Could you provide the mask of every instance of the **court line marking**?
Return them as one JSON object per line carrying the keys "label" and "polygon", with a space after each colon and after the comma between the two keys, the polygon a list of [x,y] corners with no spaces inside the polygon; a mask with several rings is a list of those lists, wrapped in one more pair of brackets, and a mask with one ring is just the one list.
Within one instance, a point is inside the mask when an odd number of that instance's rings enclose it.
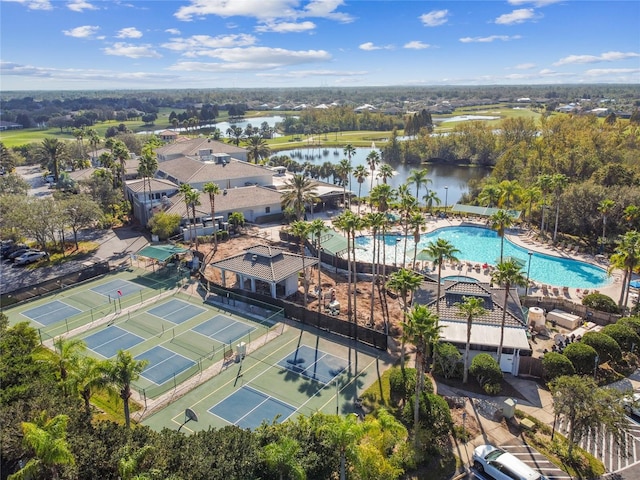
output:
{"label": "court line marking", "polygon": [[[207,310],[200,307],[184,301],[180,299],[173,299],[163,304],[158,306],[150,309],[145,312],[157,318],[169,321],[175,325],[179,325],[199,315]],[[168,304],[172,302],[179,302],[185,304],[174,310],[169,311],[166,315],[172,315],[186,308],[196,308],[200,310],[200,312],[187,319],[180,323],[174,322],[165,316],[160,316],[150,311]]]}
{"label": "court line marking", "polygon": [[[113,290],[116,291],[121,289],[121,285],[131,285],[137,287],[138,285],[134,283],[127,280],[112,280],[112,281],[106,283],[95,287],[90,289],[89,290],[102,296],[111,298],[111,294],[104,294],[100,292],[95,290],[95,288],[98,288],[106,285],[110,285],[112,283],[116,283],[118,286]],[[136,291],[140,291],[147,287],[143,287],[138,289],[130,293],[134,293]],[[120,281],[125,283],[119,284]],[[129,293],[125,294],[129,296]]]}
{"label": "court line marking", "polygon": [[41,314],[36,317],[31,317],[25,314],[25,312],[21,312],[20,315],[21,315],[44,326],[46,324],[43,324],[36,319],[46,316],[58,311],[62,310],[66,307],[73,308],[71,309],[77,310],[78,313],[83,313],[83,311],[61,300],[56,299],[56,300],[51,301],[39,306],[40,307],[35,307],[26,311],[27,312],[37,309],[46,305],[51,304],[57,302],[61,303],[63,306],[54,310],[48,311]]}
{"label": "court line marking", "polygon": [[[282,420],[283,422],[286,420],[298,410],[295,406],[281,400],[248,385],[243,385],[241,388],[231,393],[226,397],[208,409],[207,412],[221,419],[227,423],[237,426],[241,421],[260,407],[271,400],[279,404],[284,405],[294,410],[287,417]],[[243,390],[243,389],[250,390],[258,394],[263,399],[257,405],[250,409],[235,422],[231,422],[227,419],[222,417],[210,411],[234,395]]]}
{"label": "court line marking", "polygon": [[[166,361],[171,360],[175,357],[181,357],[189,361],[191,364],[179,371],[175,371],[171,374],[174,376],[181,373],[187,369],[192,367],[192,366],[196,365],[196,362],[170,350],[166,349],[167,350],[174,354],[173,355],[150,367],[149,370],[153,370],[154,369]],[[142,372],[140,375],[155,385],[158,386],[164,385],[170,378],[159,384],[153,380],[145,376]]]}
{"label": "court line marking", "polygon": [[[140,341],[135,344],[136,345],[145,341],[143,338],[125,329],[116,326],[115,328],[121,329],[124,333],[101,344],[92,348],[89,347],[91,350],[99,355],[103,358],[110,358],[103,355],[95,349],[100,348],[106,345],[127,335],[131,335],[135,337],[140,340]],[[112,328],[111,326],[107,328]]]}

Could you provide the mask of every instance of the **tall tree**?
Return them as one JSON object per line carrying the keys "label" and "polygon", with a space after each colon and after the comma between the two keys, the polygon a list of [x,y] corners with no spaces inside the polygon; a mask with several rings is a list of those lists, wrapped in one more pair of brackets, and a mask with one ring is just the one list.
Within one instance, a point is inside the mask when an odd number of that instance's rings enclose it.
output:
{"label": "tall tree", "polygon": [[61,381],[64,390],[69,394],[69,389],[67,383],[69,379],[69,374],[78,368],[78,366],[81,356],[86,350],[86,345],[82,339],[72,339],[59,336],[54,339],[54,345],[57,356],[55,359],[58,367]]}
{"label": "tall tree", "polygon": [[560,212],[561,201],[560,201],[562,193],[568,184],[570,179],[563,174],[554,174],[551,179],[556,211],[554,229],[553,240],[554,244],[556,242],[558,227]]}
{"label": "tall tree", "polygon": [[354,174],[355,178],[358,183],[358,209],[357,213],[360,214],[360,207],[362,202],[361,195],[362,185],[366,179],[369,175],[369,173],[364,165],[357,165],[354,170]]}
{"label": "tall tree", "polygon": [[301,447],[297,440],[288,436],[284,436],[279,438],[275,441],[264,446],[261,452],[261,456],[270,471],[276,474],[280,480],[288,479],[301,480],[306,479],[306,474],[299,458],[301,451]]}
{"label": "tall tree", "polygon": [[65,143],[55,138],[45,138],[38,147],[37,154],[45,166],[51,166],[54,177],[54,182],[58,183],[60,172],[60,163],[64,161],[68,158],[68,155]]}
{"label": "tall tree", "polygon": [[311,223],[304,221],[298,220],[290,224],[289,229],[290,229],[290,233],[298,239],[300,250],[300,255],[302,256],[303,264],[302,266],[303,270],[303,301],[305,310],[307,306],[308,282],[307,279],[307,274],[304,262],[305,256],[305,245],[308,236],[311,232]]}
{"label": "tall tree", "polygon": [[619,238],[617,246],[614,253],[610,259],[610,270],[617,268],[623,269],[624,274],[618,306],[627,305],[630,288],[629,282],[631,281],[633,273],[640,265],[640,233],[634,230],[624,234]]}
{"label": "tall tree", "polygon": [[380,163],[380,156],[377,151],[373,150],[367,155],[366,160],[367,164],[371,173],[371,182],[370,191],[373,190],[373,183],[375,175],[375,171]]}
{"label": "tall tree", "polygon": [[344,208],[347,208],[346,185],[349,183],[349,179],[352,169],[352,167],[349,160],[343,159],[336,167],[336,172],[340,179],[343,187],[343,202]]}
{"label": "tall tree", "polygon": [[[373,326],[374,322],[375,287],[378,283],[379,273],[379,265],[378,258],[379,254],[378,249],[379,249],[378,242],[379,244],[378,236],[383,229],[387,221],[386,215],[381,212],[370,212],[364,216],[364,225],[369,228],[371,232],[373,249],[372,254],[372,279],[371,292],[370,315],[369,323]],[[388,323],[385,318],[385,333],[388,334]]]}
{"label": "tall tree", "polygon": [[[410,293],[413,294],[420,286],[422,282],[422,276],[408,269],[402,268],[401,269],[392,273],[389,277],[387,284],[388,288],[396,291],[402,299],[403,320],[406,325],[409,308],[409,301],[408,297]],[[401,346],[401,368],[404,373],[405,355],[405,344],[407,337],[407,332],[403,331]]]}
{"label": "tall tree", "polygon": [[119,350],[115,359],[110,360],[106,370],[108,380],[113,387],[118,389],[119,397],[123,400],[125,423],[127,429],[130,429],[130,413],[129,402],[132,394],[131,389],[131,384],[137,380],[148,364],[148,360],[135,360],[131,353],[127,351]]}
{"label": "tall tree", "polygon": [[393,169],[389,164],[384,163],[380,165],[380,166],[377,177],[382,179],[383,184],[387,184],[387,180],[392,177],[396,175],[396,173]]}
{"label": "tall tree", "polygon": [[126,184],[125,180],[126,176],[126,162],[130,157],[130,153],[127,147],[123,142],[119,140],[111,141],[110,149],[114,159],[119,162],[120,178],[121,186],[123,193],[123,198],[127,201],[126,188]]}
{"label": "tall tree", "polygon": [[306,205],[314,203],[317,199],[317,193],[315,185],[311,179],[299,174],[294,174],[292,178],[286,181],[284,187],[282,197],[282,203],[285,208],[292,208],[295,213],[297,220],[303,220]]}
{"label": "tall tree", "polygon": [[[351,285],[354,281],[357,285],[357,276],[353,276],[355,257],[354,244],[355,234],[361,225],[361,221],[359,217],[350,210],[344,210],[333,223],[346,234],[347,240],[348,288],[348,293],[347,298],[348,302],[347,313],[350,322],[354,320],[354,313],[355,307],[352,301],[352,293],[355,300],[356,287]],[[352,263],[352,251],[354,259]]]}
{"label": "tall tree", "polygon": [[326,436],[328,443],[334,447],[337,451],[340,459],[339,476],[340,480],[346,480],[346,464],[348,459],[352,461],[356,458],[357,452],[356,447],[360,439],[365,433],[363,425],[359,423],[357,416],[353,415],[348,415],[344,417],[336,416],[331,418],[329,422],[325,423],[321,428],[322,431]]}
{"label": "tall tree", "polygon": [[615,201],[608,199],[603,199],[598,205],[598,212],[600,212],[602,216],[602,235],[601,246],[602,252],[604,252],[606,241],[606,229],[607,217],[612,211],[615,206]]}
{"label": "tall tree", "polygon": [[500,262],[492,273],[491,278],[493,282],[500,285],[504,285],[505,292],[504,303],[504,307],[502,311],[501,328],[500,341],[497,353],[497,358],[498,364],[500,364],[504,340],[504,334],[506,318],[508,307],[510,288],[513,286],[519,286],[523,287],[527,285],[527,280],[520,266],[514,258],[509,260]]}
{"label": "tall tree", "polygon": [[[343,154],[347,157],[349,165],[348,174],[349,176],[348,181],[349,185],[351,185],[350,176],[353,171],[352,158],[357,152],[356,148],[351,145],[352,144],[347,144],[343,149]],[[351,196],[349,199],[349,209],[351,206]]]}
{"label": "tall tree", "polygon": [[107,391],[111,390],[106,374],[108,361],[101,361],[91,357],[81,357],[76,367],[72,373],[70,380],[72,387],[83,399],[86,417],[91,420],[91,399],[94,393],[98,391]]}
{"label": "tall tree", "polygon": [[217,251],[217,223],[215,217],[215,197],[221,193],[221,189],[216,183],[212,182],[206,182],[203,187],[203,191],[208,194],[210,203],[211,214],[213,229],[214,248],[214,252]]}
{"label": "tall tree", "polygon": [[451,261],[453,262],[458,261],[456,254],[460,252],[460,250],[456,249],[452,243],[442,238],[439,238],[434,241],[430,241],[427,246],[423,251],[427,253],[434,261],[438,266],[438,282],[437,289],[436,310],[439,314],[439,303],[441,288],[442,267],[443,261]]}
{"label": "tall tree", "polygon": [[439,318],[437,314],[424,305],[416,305],[406,317],[406,319],[402,326],[406,336],[411,343],[416,347],[416,353],[415,362],[417,379],[416,380],[414,406],[414,440],[416,448],[418,447],[419,413],[420,398],[424,388],[425,364],[427,360],[431,357],[431,345],[438,341],[442,327],[439,324]]}
{"label": "tall tree", "polygon": [[315,245],[318,263],[317,269],[318,269],[317,273],[318,305],[318,312],[321,312],[322,298],[322,288],[321,271],[322,235],[330,229],[321,219],[314,219],[309,226],[309,234],[313,236],[315,240]]}
{"label": "tall tree", "polygon": [[33,422],[22,422],[23,441],[34,454],[34,458],[30,459],[22,469],[7,478],[11,480],[24,480],[42,478],[48,478],[56,480],[60,477],[60,467],[75,464],[75,460],[66,438],[68,418],[66,415],[58,415],[50,419],[48,419],[45,411]]}
{"label": "tall tree", "polygon": [[473,321],[474,319],[485,314],[486,312],[483,299],[476,297],[463,297],[463,302],[456,303],[456,307],[458,308],[458,315],[465,318],[467,322],[467,334],[464,360],[463,379],[463,383],[467,384],[468,378],[471,336]]}
{"label": "tall tree", "polygon": [[553,177],[547,174],[539,175],[536,181],[536,186],[540,189],[542,197],[542,202],[541,209],[542,207],[541,218],[541,227],[540,229],[543,236],[545,235],[545,229],[546,211],[549,206],[548,201],[548,197],[549,193],[553,190]]}
{"label": "tall tree", "polygon": [[438,206],[441,204],[441,201],[437,194],[438,193],[433,190],[429,190],[426,195],[424,195],[422,199],[425,203],[425,205],[429,210],[429,212],[432,212],[434,204]]}
{"label": "tall tree", "polygon": [[416,189],[415,198],[418,199],[420,198],[419,194],[420,190],[423,186],[426,188],[426,192],[425,197],[429,192],[428,185],[433,182],[428,177],[428,172],[426,168],[421,169],[412,169],[409,176],[407,178],[407,183],[415,185]]}
{"label": "tall tree", "polygon": [[508,214],[506,210],[500,210],[497,211],[489,217],[489,222],[491,229],[496,230],[496,231],[501,239],[500,254],[500,263],[503,259],[504,245],[505,232],[513,223],[512,217]]}
{"label": "tall tree", "polygon": [[156,449],[153,445],[146,445],[137,449],[136,449],[128,445],[121,450],[118,462],[118,472],[120,480],[145,480],[150,477],[139,473],[141,465]]}
{"label": "tall tree", "polygon": [[415,271],[416,268],[416,262],[418,245],[420,241],[422,232],[426,227],[426,223],[424,215],[419,211],[415,211],[411,213],[408,221],[408,225],[413,234],[414,243],[413,260],[413,264],[412,266]]}
{"label": "tall tree", "polygon": [[262,136],[258,135],[253,135],[246,140],[246,146],[249,160],[257,164],[263,159],[268,158],[271,154],[271,150],[266,140]]}

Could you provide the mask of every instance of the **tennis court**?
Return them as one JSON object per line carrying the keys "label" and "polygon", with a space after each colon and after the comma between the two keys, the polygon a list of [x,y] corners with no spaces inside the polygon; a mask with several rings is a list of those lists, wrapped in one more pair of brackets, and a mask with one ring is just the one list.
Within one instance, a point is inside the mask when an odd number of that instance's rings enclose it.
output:
{"label": "tennis court", "polygon": [[228,317],[224,315],[218,315],[193,328],[195,332],[217,341],[221,344],[231,344],[246,335],[248,335],[256,329],[256,327]]}
{"label": "tennis court", "polygon": [[21,313],[22,315],[43,326],[47,326],[51,325],[78,314],[83,311],[59,300],[53,300],[34,308],[32,308]]}
{"label": "tennis court", "polygon": [[157,385],[162,385],[177,375],[191,367],[194,366],[195,362],[187,358],[161,346],[156,346],[135,357],[138,360],[146,360],[150,363],[140,375]]}
{"label": "tennis court", "polygon": [[134,334],[117,326],[112,325],[83,339],[88,348],[105,358],[111,358],[115,356],[119,350],[127,350],[143,342],[144,338]]}
{"label": "tennis court", "polygon": [[125,297],[134,293],[136,293],[144,289],[145,287],[126,280],[118,279],[117,280],[113,280],[101,285],[96,286],[90,289],[92,291],[106,297],[114,299],[120,297]]}
{"label": "tennis court", "polygon": [[255,429],[266,419],[272,419],[279,415],[278,421],[281,422],[289,418],[297,409],[297,408],[248,386],[244,386],[220,402],[209,409],[210,413],[217,416],[231,424],[244,428]]}
{"label": "tennis court", "polygon": [[164,428],[176,429],[183,423],[185,409],[190,408],[199,415],[198,423],[191,422],[182,429],[192,431],[236,425],[242,428],[255,429],[264,422],[283,421],[299,414],[310,415],[318,411],[331,414],[343,414],[356,412],[358,395],[394,362],[388,354],[332,336],[327,338],[314,332],[290,328],[281,335],[246,355],[242,361],[234,363],[212,379],[193,390],[158,412],[144,419],[143,423],[157,430]]}
{"label": "tennis court", "polygon": [[148,311],[148,313],[169,321],[175,324],[181,324],[207,310],[203,308],[193,305],[181,300],[173,299],[172,300],[152,309]]}

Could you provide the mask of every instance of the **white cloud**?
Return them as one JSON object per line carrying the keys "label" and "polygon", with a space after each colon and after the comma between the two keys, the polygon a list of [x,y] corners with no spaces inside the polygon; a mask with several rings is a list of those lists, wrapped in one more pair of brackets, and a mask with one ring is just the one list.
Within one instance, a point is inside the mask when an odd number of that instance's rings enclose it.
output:
{"label": "white cloud", "polygon": [[111,46],[103,49],[105,54],[115,56],[122,56],[132,58],[159,58],[162,56],[154,50],[151,45],[146,44],[140,45],[135,45],[122,42],[117,42]]}
{"label": "white cloud", "polygon": [[380,46],[376,45],[371,42],[366,42],[362,44],[358,46],[358,48],[365,51],[372,51],[385,49],[386,50],[390,50],[395,49],[393,45]]}
{"label": "white cloud", "polygon": [[596,76],[604,76],[624,74],[632,74],[637,77],[640,73],[640,69],[636,68],[632,69],[632,68],[623,69],[625,68],[621,68],[619,69],[590,69],[584,72],[585,75],[593,77]]}
{"label": "white cloud", "polygon": [[492,35],[485,37],[464,37],[459,39],[460,42],[465,43],[490,43],[496,41],[506,41],[517,40],[522,37],[519,35],[510,36],[506,35]]}
{"label": "white cloud", "polygon": [[67,8],[70,10],[81,13],[86,10],[98,10],[98,8],[85,0],[72,0],[67,4]]}
{"label": "white cloud", "polygon": [[8,1],[20,4],[26,6],[30,10],[52,10],[53,8],[52,4],[51,4],[50,0],[2,0],[4,1]]}
{"label": "white cloud", "polygon": [[309,21],[305,21],[300,23],[294,22],[269,22],[262,25],[256,26],[256,31],[261,32],[290,33],[298,33],[313,30],[317,27],[313,22]]}
{"label": "white cloud", "polygon": [[542,7],[563,1],[564,0],[509,0],[508,3],[512,5],[517,6],[527,4],[532,4],[536,7]]}
{"label": "white cloud", "polygon": [[172,28],[168,28],[170,29],[166,29],[165,32],[170,34],[173,35],[180,35],[181,33],[182,32],[178,29]]}
{"label": "white cloud", "polygon": [[168,68],[172,70],[205,71],[240,71],[273,69],[285,66],[328,61],[332,58],[328,52],[321,50],[293,51],[279,48],[259,47],[250,47],[248,48],[227,48],[200,52],[200,56],[205,56],[215,58],[222,61],[213,63],[201,62],[179,62]]}
{"label": "white cloud", "polygon": [[419,18],[424,25],[424,26],[431,27],[439,26],[447,23],[448,19],[449,12],[445,9],[446,10],[435,10],[428,13],[422,14]]}
{"label": "white cloud", "polygon": [[403,46],[403,48],[408,49],[413,49],[417,50],[430,48],[432,46],[431,45],[423,43],[422,41],[410,41]]}
{"label": "white cloud", "polygon": [[635,52],[618,52],[613,51],[609,52],[606,52],[598,56],[596,55],[570,55],[561,59],[552,65],[557,66],[572,64],[583,64],[592,63],[609,62],[623,60],[640,57],[640,54]]}
{"label": "white cloud", "polygon": [[299,0],[261,0],[259,4],[249,1],[211,0],[190,0],[189,5],[180,7],[174,15],[178,19],[184,21],[190,21],[212,15],[223,17],[241,16],[273,21],[277,19],[287,19],[291,20],[314,17],[319,18],[325,18],[348,23],[354,19],[349,15],[335,10],[344,4],[343,0],[312,0],[302,9],[298,9]]}
{"label": "white cloud", "polygon": [[524,64],[519,64],[514,67],[514,69],[523,70],[527,70],[532,69],[536,67],[536,64],[532,63],[522,63]]}
{"label": "white cloud", "polygon": [[533,9],[517,9],[508,14],[504,14],[498,17],[495,21],[496,24],[508,25],[524,23],[524,22],[535,19],[540,17],[538,16]]}
{"label": "white cloud", "polygon": [[89,38],[96,34],[100,28],[99,26],[91,26],[88,25],[84,26],[76,27],[69,30],[63,30],[64,35],[69,36],[76,38]]}
{"label": "white cloud", "polygon": [[195,55],[204,50],[211,49],[238,47],[244,47],[254,45],[257,38],[249,34],[235,34],[231,35],[222,35],[214,37],[206,35],[196,35],[186,38],[175,38],[161,46],[170,50],[188,53]]}
{"label": "white cloud", "polygon": [[140,38],[143,36],[142,32],[141,32],[134,27],[127,27],[118,31],[116,38]]}
{"label": "white cloud", "polygon": [[320,76],[336,77],[343,76],[361,76],[370,73],[366,71],[349,71],[327,70],[295,70],[297,71],[279,72],[275,72],[257,73],[255,76],[269,78],[293,78],[297,79],[304,78],[310,78]]}

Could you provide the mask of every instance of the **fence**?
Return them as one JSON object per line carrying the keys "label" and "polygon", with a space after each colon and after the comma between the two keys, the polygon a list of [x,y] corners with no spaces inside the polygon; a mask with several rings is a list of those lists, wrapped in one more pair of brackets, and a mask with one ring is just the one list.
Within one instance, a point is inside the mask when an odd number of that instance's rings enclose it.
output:
{"label": "fence", "polygon": [[593,322],[599,325],[604,326],[614,323],[621,317],[620,315],[594,310],[582,305],[563,298],[539,297],[525,297],[522,304],[527,307],[539,307],[549,311],[556,309],[565,311],[581,317],[586,321]]}
{"label": "fence", "polygon": [[[387,335],[383,332],[367,327],[362,326],[316,311],[311,311],[301,306],[282,299],[276,299],[256,293],[242,290],[226,288],[202,278],[201,285],[206,291],[217,295],[222,299],[226,298],[230,301],[246,302],[250,305],[270,309],[287,318],[332,333],[351,338],[380,350],[387,350]],[[277,314],[273,313],[268,319],[273,319]]]}
{"label": "fence", "polygon": [[18,303],[40,297],[96,277],[108,273],[110,269],[108,262],[99,262],[67,274],[48,279],[36,284],[32,284],[9,292],[6,292],[0,296],[0,304],[3,308]]}
{"label": "fence", "polygon": [[519,363],[518,374],[523,375],[541,378],[543,377],[542,359],[534,357],[521,356],[519,359]]}

